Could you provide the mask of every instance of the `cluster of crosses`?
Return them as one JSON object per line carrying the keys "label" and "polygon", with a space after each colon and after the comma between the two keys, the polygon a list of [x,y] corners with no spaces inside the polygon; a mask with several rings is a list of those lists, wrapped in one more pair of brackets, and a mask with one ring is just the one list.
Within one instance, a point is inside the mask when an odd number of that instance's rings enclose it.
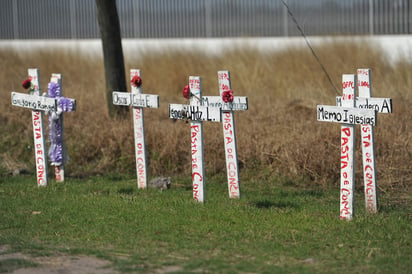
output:
{"label": "cluster of crosses", "polygon": [[[38,186],[46,186],[48,182],[47,170],[48,156],[50,157],[50,162],[55,168],[55,175],[56,181],[64,182],[64,163],[67,158],[64,144],[63,127],[63,113],[68,112],[75,111],[77,102],[73,99],[62,97],[62,78],[61,74],[52,74],[48,87],[48,94],[41,94],[39,69],[28,69],[28,78],[23,83],[23,87],[29,90],[29,94],[24,93],[12,92],[11,97],[12,105],[32,109],[32,117],[35,157],[37,180]],[[44,112],[49,114],[50,131],[49,133],[50,143],[49,154],[46,151],[43,116]]]}
{"label": "cluster of crosses", "polygon": [[[203,128],[202,124],[204,121],[223,122],[223,129],[227,171],[229,198],[240,198],[239,166],[238,166],[235,127],[233,115],[233,111],[240,110],[247,110],[248,106],[247,97],[234,97],[231,88],[229,71],[219,71],[218,74],[220,96],[208,96],[202,97],[201,81],[201,77],[197,76],[190,76],[188,85],[183,88],[183,96],[191,101],[189,105],[175,104],[169,104],[169,117],[172,119],[182,119],[191,121],[191,142],[193,194],[193,199],[198,202],[205,202],[205,175],[203,149]],[[159,108],[159,95],[144,94],[142,90],[141,70],[133,69],[129,72],[132,85],[131,93],[117,91],[113,92],[113,105],[133,106],[133,119],[135,143],[137,182],[138,188],[144,189],[148,186],[144,131],[144,113],[143,108]]]}
{"label": "cluster of crosses", "polygon": [[[184,105],[170,104],[169,109],[170,118],[191,120],[192,167],[193,189],[193,199],[199,202],[205,202],[205,176],[203,150],[203,132],[202,121],[222,122],[224,134],[229,198],[240,198],[240,186],[236,139],[233,111],[248,109],[247,97],[234,97],[231,88],[229,71],[218,71],[220,96],[201,96],[201,78],[197,76],[189,76],[189,84],[184,89],[184,97],[190,100],[190,105]],[[64,181],[64,163],[67,157],[64,145],[63,132],[63,112],[75,111],[76,103],[74,99],[64,98],[62,94],[61,75],[53,73],[48,88],[48,94],[40,94],[39,69],[28,69],[29,78],[23,82],[23,87],[30,90],[30,94],[11,92],[12,105],[32,109],[36,170],[38,186],[47,186],[47,156],[50,157],[51,164],[55,166],[56,181]],[[137,177],[137,185],[139,189],[146,189],[148,185],[148,179],[144,125],[144,108],[159,108],[159,95],[143,94],[142,87],[141,71],[137,69],[130,70],[131,92],[113,91],[112,96],[114,105],[129,106],[133,107],[133,118],[135,145],[135,158]],[[45,138],[43,120],[43,113],[49,114],[49,130],[50,146],[48,154],[45,148]]]}
{"label": "cluster of crosses", "polygon": [[[356,124],[361,125],[361,136],[363,165],[364,185],[366,208],[370,213],[376,213],[378,209],[378,190],[376,176],[376,168],[374,138],[374,127],[377,123],[377,112],[384,113],[392,113],[392,100],[389,98],[372,98],[371,92],[372,86],[370,69],[358,69],[356,74],[343,74],[342,78],[343,96],[335,98],[337,106],[333,106],[317,105],[317,117],[318,121],[336,122],[341,124],[341,158],[340,195],[340,218],[349,220],[353,218],[354,214],[355,166],[355,134]],[[358,88],[359,97],[355,96]]]}
{"label": "cluster of crosses", "polygon": [[[392,113],[392,101],[388,98],[371,98],[371,71],[367,69],[358,69],[357,75],[347,74],[342,75],[343,95],[336,98],[336,106],[317,105],[317,120],[341,123],[341,168],[340,219],[352,219],[354,213],[355,135],[355,124],[361,124],[361,130],[366,209],[374,214],[378,209],[375,154],[374,149],[374,128],[377,122],[377,112],[386,113]],[[234,111],[244,111],[248,109],[248,97],[233,96],[229,71],[218,71],[219,96],[202,96],[201,76],[189,76],[189,84],[183,88],[183,96],[190,100],[190,104],[169,104],[169,118],[174,119],[190,120],[192,181],[193,187],[193,199],[202,204],[205,200],[205,184],[206,180],[204,164],[203,143],[203,121],[222,122],[226,161],[228,192],[230,198],[236,199],[240,198],[240,184],[234,116]],[[13,105],[32,109],[33,130],[36,166],[37,182],[39,186],[47,186],[47,156],[49,156],[51,164],[55,166],[55,173],[56,181],[64,181],[64,163],[67,157],[64,145],[63,130],[63,112],[75,111],[77,101],[62,96],[62,78],[60,74],[52,74],[47,94],[40,94],[39,69],[28,69],[29,78],[23,82],[23,87],[30,90],[29,94],[12,92],[11,97]],[[131,92],[119,91],[113,91],[112,96],[114,105],[127,106],[133,108],[133,118],[135,145],[135,158],[138,189],[146,189],[148,185],[148,178],[144,126],[144,108],[159,108],[159,95],[143,94],[141,72],[137,69],[130,69]],[[45,146],[43,119],[43,113],[49,114],[49,129],[50,147],[47,154]],[[356,88],[360,93],[356,98]]]}

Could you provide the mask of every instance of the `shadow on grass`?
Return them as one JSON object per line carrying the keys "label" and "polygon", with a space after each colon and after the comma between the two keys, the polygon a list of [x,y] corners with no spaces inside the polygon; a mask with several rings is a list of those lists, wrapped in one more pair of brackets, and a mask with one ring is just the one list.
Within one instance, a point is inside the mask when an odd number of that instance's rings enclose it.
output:
{"label": "shadow on grass", "polygon": [[129,195],[133,195],[134,193],[134,188],[130,187],[131,188],[121,188],[118,190],[118,194]]}
{"label": "shadow on grass", "polygon": [[291,208],[295,209],[299,207],[297,204],[291,202],[285,201],[279,201],[275,202],[268,200],[263,200],[261,201],[257,201],[252,203],[252,205],[256,207],[261,209],[278,208],[282,209]]}

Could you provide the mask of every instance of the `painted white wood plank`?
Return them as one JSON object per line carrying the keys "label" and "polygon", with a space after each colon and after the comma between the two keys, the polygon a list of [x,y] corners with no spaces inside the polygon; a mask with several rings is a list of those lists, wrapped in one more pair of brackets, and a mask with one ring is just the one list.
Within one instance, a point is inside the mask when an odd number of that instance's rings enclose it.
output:
{"label": "painted white wood plank", "polygon": [[[393,112],[392,103],[392,99],[390,98],[378,98],[360,97],[360,96],[355,98],[355,106],[356,108],[365,109],[370,109],[375,110],[380,113],[391,113]],[[336,100],[336,106],[342,106],[342,97],[337,95]]]}
{"label": "painted white wood plank", "polygon": [[[361,124],[361,135],[362,157],[363,167],[364,181],[365,203],[366,209],[370,212],[375,214],[378,210],[378,190],[376,176],[377,176],[376,169],[375,151],[374,132],[374,126],[366,124]],[[358,83],[358,88],[359,98],[364,98],[367,100],[372,96],[371,91],[372,82],[371,81],[371,73],[370,69],[357,69]],[[390,107],[390,112],[392,109]]]}
{"label": "painted white wood plank", "polygon": [[135,107],[155,108],[158,108],[159,106],[159,97],[158,95],[146,94],[132,94],[132,106]]}
{"label": "painted white wood plank", "polygon": [[169,118],[174,119],[185,119],[193,121],[202,121],[221,122],[222,120],[221,109],[214,107],[209,107],[197,105],[169,104]]}
{"label": "painted white wood plank", "polygon": [[11,95],[12,105],[20,107],[27,108],[37,111],[44,111],[48,112],[57,110],[56,101],[54,98],[49,98],[44,96],[40,96],[35,94],[29,94],[14,92],[12,92]]}
{"label": "painted white wood plank", "polygon": [[[236,134],[233,110],[222,110],[223,122],[222,124],[224,141],[226,164],[229,197],[237,199],[240,198],[240,183],[239,170],[237,149]],[[220,100],[222,101],[221,97],[223,92],[231,89],[230,72],[228,71],[218,71],[218,77]],[[247,107],[247,97],[246,99],[246,109]]]}
{"label": "painted white wood plank", "polygon": [[[355,171],[355,125],[351,124],[343,124],[341,127],[341,164],[340,193],[340,218],[350,220],[353,218],[354,210]],[[343,95],[342,103],[343,107],[354,108],[356,91],[356,75],[345,74],[342,75]]]}
{"label": "painted white wood plank", "polygon": [[[205,200],[205,186],[206,182],[205,173],[204,160],[203,137],[203,125],[202,120],[195,119],[191,121],[191,144],[192,166],[192,173],[193,195],[193,199],[198,202],[203,203]],[[200,103],[197,101],[202,98],[201,81],[201,77],[197,76],[189,76],[189,84],[190,90],[193,95],[190,100],[190,104],[193,105]],[[200,107],[198,106],[190,106],[193,107]]]}
{"label": "painted white wood plank", "polygon": [[[147,163],[146,158],[146,153],[144,123],[144,113],[142,107],[133,107],[134,134],[135,142],[136,171],[137,175],[137,183],[139,189],[147,189],[148,185]],[[130,69],[130,79],[131,81],[135,75],[141,77],[141,71],[138,69]],[[132,85],[131,90],[131,94],[142,94],[142,88],[140,85],[139,87]]]}
{"label": "painted white wood plank", "polygon": [[134,94],[126,92],[122,92],[115,91],[112,93],[113,101],[113,105],[129,106],[147,108],[158,108],[159,106],[159,97],[158,95],[146,94]]}
{"label": "painted white wood plank", "polygon": [[[36,110],[32,110],[32,118],[33,130],[34,142],[35,160],[36,166],[37,186],[47,186],[48,182],[47,174],[48,170],[47,161],[47,154],[45,146],[45,139],[43,119],[43,115],[42,111]],[[39,70],[36,68],[29,68],[28,71],[28,75],[31,82],[34,88],[33,94],[39,96],[40,96],[40,81]]]}
{"label": "painted white wood plank", "polygon": [[127,92],[112,91],[112,100],[114,105],[127,106],[131,106],[132,102],[131,97],[131,93]]}
{"label": "painted white wood plank", "polygon": [[[354,125],[357,124],[369,124],[375,126],[377,123],[377,118],[376,111],[371,109],[360,109],[352,107],[345,107],[322,105],[317,105],[317,117],[318,121],[332,122],[350,124]],[[345,99],[341,102],[344,103]]]}
{"label": "painted white wood plank", "polygon": [[248,97],[235,96],[232,103],[227,103],[223,102],[221,96],[203,96],[202,99],[201,104],[204,106],[221,108],[223,112],[224,111],[230,111],[228,110],[237,111],[244,111],[248,110]]}

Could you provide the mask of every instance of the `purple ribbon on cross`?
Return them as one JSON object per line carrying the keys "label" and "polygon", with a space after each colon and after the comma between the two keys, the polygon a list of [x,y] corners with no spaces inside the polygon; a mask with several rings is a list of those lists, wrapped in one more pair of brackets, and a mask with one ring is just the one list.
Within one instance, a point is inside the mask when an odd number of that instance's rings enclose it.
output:
{"label": "purple ribbon on cross", "polygon": [[62,165],[65,159],[64,151],[63,132],[63,122],[61,114],[64,112],[70,112],[75,110],[75,105],[74,101],[68,98],[61,96],[60,84],[51,81],[48,85],[48,97],[56,99],[56,111],[50,113],[49,118],[50,127],[49,130],[49,137],[51,142],[48,154],[53,165]]}

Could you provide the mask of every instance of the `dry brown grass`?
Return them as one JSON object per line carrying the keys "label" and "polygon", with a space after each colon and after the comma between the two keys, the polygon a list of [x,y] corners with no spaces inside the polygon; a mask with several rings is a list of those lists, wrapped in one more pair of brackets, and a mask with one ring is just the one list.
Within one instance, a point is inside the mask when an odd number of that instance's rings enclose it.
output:
{"label": "dry brown grass", "polygon": [[[334,104],[335,92],[309,50],[290,49],[279,53],[264,54],[249,50],[239,50],[229,51],[221,57],[203,56],[195,53],[169,52],[159,55],[125,56],[127,72],[131,67],[142,69],[144,93],[160,94],[160,109],[144,110],[150,176],[190,174],[189,127],[184,121],[173,121],[168,118],[168,103],[186,103],[181,93],[189,75],[201,75],[204,95],[218,95],[217,71],[224,69],[231,70],[232,85],[235,95],[249,96],[249,111],[235,114],[238,143],[239,159],[244,167],[243,171],[258,177],[273,175],[303,180],[308,184],[337,185],[339,180],[339,148],[340,136],[339,125],[316,122],[316,104]],[[39,67],[41,75],[41,85],[45,90],[51,72],[63,73],[64,94],[77,100],[78,105],[77,112],[65,115],[65,129],[66,143],[71,159],[66,170],[70,175],[122,173],[133,175],[135,169],[132,124],[130,118],[119,121],[110,119],[107,113],[104,86],[102,60],[77,54],[73,52],[41,51],[28,54],[0,50],[0,80],[1,90],[0,101],[1,113],[0,170],[7,172],[17,168],[34,169],[30,111],[11,106],[10,95],[11,90],[22,91],[21,84],[29,67]],[[411,156],[412,126],[411,117],[412,63],[400,63],[393,66],[389,65],[379,52],[368,46],[358,44],[344,45],[330,43],[315,49],[340,93],[341,74],[346,73],[355,73],[357,68],[372,68],[373,96],[393,98],[394,114],[379,115],[376,136],[377,164],[379,185],[383,190],[398,189],[408,189],[411,183]],[[225,172],[224,155],[221,124],[204,123],[206,169],[208,174]],[[362,179],[360,152],[358,148],[357,178]]]}

